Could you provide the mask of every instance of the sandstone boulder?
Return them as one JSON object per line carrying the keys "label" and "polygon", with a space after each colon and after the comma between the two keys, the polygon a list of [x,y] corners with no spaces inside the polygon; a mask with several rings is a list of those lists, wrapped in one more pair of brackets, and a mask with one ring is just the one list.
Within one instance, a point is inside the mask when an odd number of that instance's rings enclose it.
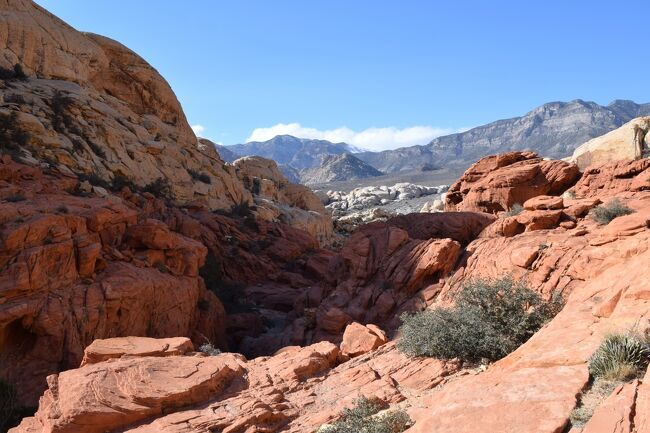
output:
{"label": "sandstone boulder", "polygon": [[159,339],[144,337],[121,337],[123,338],[99,339],[92,342],[84,351],[84,356],[80,366],[102,362],[112,358],[119,358],[125,356],[135,356],[139,357],[150,356],[176,356],[184,354],[193,350],[193,345],[190,339],[182,337]]}
{"label": "sandstone boulder", "polygon": [[477,211],[495,213],[511,209],[514,204],[521,204],[534,197],[542,195],[558,195],[573,185],[579,176],[578,166],[561,161],[545,160],[532,152],[512,152],[483,158],[469,168],[460,179],[451,186],[445,198],[445,210],[450,211]]}
{"label": "sandstone boulder", "polygon": [[599,166],[609,162],[622,161],[630,161],[640,159],[648,150],[648,142],[647,133],[650,129],[650,117],[640,117],[634,119],[617,129],[589,141],[576,148],[572,156],[567,160],[578,165],[582,171],[591,166]]}
{"label": "sandstone boulder", "polygon": [[356,357],[371,351],[379,347],[387,342],[387,338],[384,332],[376,326],[371,324],[364,326],[354,321],[346,327],[343,336],[343,340],[340,347],[343,355],[351,357]]}

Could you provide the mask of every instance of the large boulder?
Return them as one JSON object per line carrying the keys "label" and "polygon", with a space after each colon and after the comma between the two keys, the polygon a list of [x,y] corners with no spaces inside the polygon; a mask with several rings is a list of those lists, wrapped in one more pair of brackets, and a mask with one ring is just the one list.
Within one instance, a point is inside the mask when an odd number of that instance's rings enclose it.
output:
{"label": "large boulder", "polygon": [[617,129],[601,136],[595,138],[587,142],[576,148],[573,154],[568,160],[573,163],[577,164],[582,171],[591,166],[599,166],[609,162],[637,160],[644,156],[650,148],[650,137],[646,134],[650,129],[650,116],[634,119]]}
{"label": "large boulder", "polygon": [[451,186],[445,197],[445,210],[450,211],[475,211],[495,213],[511,209],[514,204],[521,204],[534,197],[541,195],[560,195],[577,181],[579,177],[579,171],[577,165],[555,160],[545,160],[532,152],[511,152],[503,154],[490,156],[483,158],[471,166],[458,181]]}
{"label": "large boulder", "polygon": [[341,353],[345,356],[354,357],[362,355],[375,349],[383,345],[388,341],[385,333],[375,325],[369,324],[365,326],[354,321],[346,327],[341,345]]}

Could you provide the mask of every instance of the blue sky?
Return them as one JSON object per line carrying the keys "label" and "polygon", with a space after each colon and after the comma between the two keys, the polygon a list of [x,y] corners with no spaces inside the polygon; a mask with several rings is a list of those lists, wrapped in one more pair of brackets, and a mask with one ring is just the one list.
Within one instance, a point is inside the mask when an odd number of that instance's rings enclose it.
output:
{"label": "blue sky", "polygon": [[102,34],[118,40],[142,55],[171,83],[192,125],[202,125],[201,135],[226,144],[235,144],[253,138],[264,139],[278,133],[347,140],[364,147],[376,149],[424,143],[434,136],[496,120],[520,115],[545,102],[580,98],[606,104],[615,99],[632,99],[638,102],[650,102],[648,79],[650,57],[644,47],[648,37],[644,19],[650,15],[650,1],[468,1],[296,0],[198,0],[181,2],[168,0],[36,0],[41,5],[80,30]]}

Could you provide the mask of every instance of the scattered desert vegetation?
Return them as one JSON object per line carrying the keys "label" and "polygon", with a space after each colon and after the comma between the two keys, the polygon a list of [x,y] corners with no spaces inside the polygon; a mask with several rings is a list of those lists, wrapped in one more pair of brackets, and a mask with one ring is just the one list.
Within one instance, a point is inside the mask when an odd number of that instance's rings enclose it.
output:
{"label": "scattered desert vegetation", "polygon": [[647,332],[643,334],[632,330],[625,333],[607,335],[597,350],[590,358],[588,362],[588,367],[592,384],[590,388],[582,394],[580,401],[569,417],[573,426],[583,426],[591,417],[596,409],[611,393],[619,385],[641,376],[644,372],[650,360],[650,347]]}
{"label": "scattered desert vegetation", "polygon": [[143,192],[147,192],[150,193],[156,197],[161,198],[168,198],[171,193],[171,186],[168,180],[161,177],[148,184],[143,188]]}
{"label": "scattered desert vegetation", "polygon": [[495,280],[487,280],[479,279],[467,282],[457,293],[455,306],[448,308],[437,308],[413,314],[406,313],[402,316],[403,324],[400,329],[402,337],[398,344],[398,349],[411,356],[427,356],[445,359],[460,358],[465,361],[476,362],[486,359],[492,361],[500,359],[513,351],[526,341],[561,309],[562,305],[561,299],[544,300],[521,281],[516,282],[510,276]]}
{"label": "scattered desert vegetation", "polygon": [[332,424],[324,426],[318,431],[321,433],[401,433],[412,425],[412,421],[408,415],[403,411],[399,410],[390,411],[380,415],[375,415],[380,411],[386,408],[387,405],[379,400],[360,397],[355,403],[354,407],[350,409],[344,409],[339,420]]}
{"label": "scattered desert vegetation", "polygon": [[614,198],[606,205],[602,205],[598,206],[591,211],[591,216],[598,224],[605,225],[609,224],[613,220],[618,217],[631,214],[634,210],[621,203],[619,199]]}
{"label": "scattered desert vegetation", "polygon": [[518,203],[514,203],[511,209],[506,212],[505,215],[507,217],[515,216],[520,214],[524,209],[522,205]]}
{"label": "scattered desert vegetation", "polygon": [[613,334],[606,336],[597,350],[592,356],[589,361],[589,372],[591,376],[597,379],[612,381],[625,381],[638,376],[644,371],[650,360],[650,348],[646,337],[640,335],[633,331],[623,334]]}
{"label": "scattered desert vegetation", "polygon": [[222,353],[220,349],[219,349],[210,342],[207,342],[198,347],[198,351],[206,354],[210,356],[214,356],[218,355]]}
{"label": "scattered desert vegetation", "polygon": [[17,112],[13,111],[9,114],[5,113],[0,113],[0,150],[3,153],[14,154],[22,147],[26,146],[29,139],[29,134],[22,129],[19,124]]}
{"label": "scattered desert vegetation", "polygon": [[190,169],[187,169],[188,173],[189,173],[193,180],[202,182],[203,183],[207,184],[211,184],[211,180],[210,176],[205,173],[198,172],[194,170]]}
{"label": "scattered desert vegetation", "polygon": [[0,79],[5,80],[19,80],[24,81],[28,79],[28,78],[21,65],[16,63],[12,69],[4,68],[0,68]]}

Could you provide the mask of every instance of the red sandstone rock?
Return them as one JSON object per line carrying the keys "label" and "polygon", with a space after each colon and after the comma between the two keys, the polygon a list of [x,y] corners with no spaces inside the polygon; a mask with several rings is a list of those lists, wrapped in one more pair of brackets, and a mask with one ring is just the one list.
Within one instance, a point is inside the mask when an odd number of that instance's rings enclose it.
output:
{"label": "red sandstone rock", "polygon": [[99,339],[92,342],[84,351],[84,355],[81,366],[98,363],[114,358],[119,358],[125,356],[136,356],[140,357],[151,356],[174,356],[181,355],[193,350],[193,345],[190,339],[181,337],[175,338],[158,339],[143,337],[121,337],[123,338]]}
{"label": "red sandstone rock", "polygon": [[452,185],[447,193],[445,201],[445,209],[449,211],[458,210],[479,211],[493,213],[508,210],[516,203],[522,204],[532,198],[542,195],[558,195],[570,187],[579,177],[578,167],[574,164],[557,161],[544,160],[532,152],[512,152],[504,154],[491,156],[483,158],[470,167],[461,178]]}
{"label": "red sandstone rock", "polygon": [[523,205],[524,209],[529,210],[549,210],[564,209],[564,203],[562,197],[547,196],[543,195],[541,196],[534,197],[524,202]]}
{"label": "red sandstone rock", "polygon": [[343,355],[351,357],[356,357],[371,351],[379,347],[387,342],[387,338],[384,332],[376,326],[371,324],[366,326],[353,322],[347,326],[343,335],[343,340],[340,347]]}
{"label": "red sandstone rock", "polygon": [[583,429],[581,433],[631,433],[638,430],[634,430],[634,406],[637,393],[638,381],[634,380],[633,382],[623,385],[619,385],[605,401],[595,410],[592,416]]}
{"label": "red sandstone rock", "polygon": [[626,191],[638,191],[647,190],[650,183],[650,159],[643,159],[634,161],[621,161],[608,163],[601,166],[588,167],[575,186],[575,191],[578,197],[583,198],[590,197],[608,197]]}

